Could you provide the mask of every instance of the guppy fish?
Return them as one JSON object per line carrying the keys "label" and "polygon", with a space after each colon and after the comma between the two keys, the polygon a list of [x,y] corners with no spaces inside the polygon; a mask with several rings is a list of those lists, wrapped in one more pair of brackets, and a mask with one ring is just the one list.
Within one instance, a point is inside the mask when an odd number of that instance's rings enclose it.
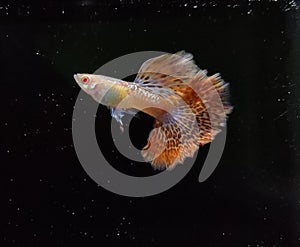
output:
{"label": "guppy fish", "polygon": [[232,109],[228,100],[228,83],[225,83],[218,74],[211,76],[207,76],[207,71],[199,69],[195,64],[191,54],[182,51],[174,54],[166,54],[150,59],[143,63],[134,82],[129,82],[101,75],[89,74],[75,74],[74,77],[79,86],[88,94],[92,96],[97,102],[107,106],[111,109],[112,116],[121,124],[124,113],[130,113],[134,110],[138,111],[142,111],[154,117],[154,129],[150,132],[146,146],[140,151],[146,162],[150,162],[155,169],[168,169],[173,168],[176,164],[181,163],[188,157],[192,157],[199,147],[211,142],[226,122],[227,116]]}

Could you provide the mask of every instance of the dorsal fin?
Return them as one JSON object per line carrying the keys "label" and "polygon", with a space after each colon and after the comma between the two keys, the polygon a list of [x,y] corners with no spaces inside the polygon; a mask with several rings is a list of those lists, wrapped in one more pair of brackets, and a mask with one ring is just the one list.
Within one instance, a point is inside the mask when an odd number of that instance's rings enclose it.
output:
{"label": "dorsal fin", "polygon": [[199,70],[199,69],[192,59],[194,57],[190,54],[183,51],[173,54],[166,54],[150,59],[143,63],[140,69],[134,82],[142,86],[153,87],[171,87],[175,85],[179,86],[178,85],[187,80],[195,76]]}

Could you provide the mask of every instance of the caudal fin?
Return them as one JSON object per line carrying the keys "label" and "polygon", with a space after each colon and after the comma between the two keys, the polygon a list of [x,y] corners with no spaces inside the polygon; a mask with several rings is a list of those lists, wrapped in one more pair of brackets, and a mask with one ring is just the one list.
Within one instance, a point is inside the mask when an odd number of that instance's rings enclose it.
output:
{"label": "caudal fin", "polygon": [[229,102],[228,84],[224,82],[218,74],[211,76],[207,76],[206,71],[198,68],[192,59],[192,55],[183,52],[171,55],[165,55],[151,59],[144,63],[135,81],[138,85],[140,94],[136,93],[134,97],[147,100],[148,95],[154,96],[158,96],[161,102],[167,101],[173,105],[169,111],[160,115],[153,112],[145,112],[156,117],[154,128],[149,135],[147,144],[141,152],[146,161],[151,163],[154,167],[159,169],[166,168],[172,168],[178,163],[183,163],[185,158],[193,156],[198,147],[206,144],[212,141],[217,134],[226,123],[227,115],[231,112],[232,108]]}

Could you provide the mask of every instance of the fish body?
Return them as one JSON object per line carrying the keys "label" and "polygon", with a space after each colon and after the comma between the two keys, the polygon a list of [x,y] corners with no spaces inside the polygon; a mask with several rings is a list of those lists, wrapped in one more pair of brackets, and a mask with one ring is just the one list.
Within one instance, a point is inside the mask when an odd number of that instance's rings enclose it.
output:
{"label": "fish body", "polygon": [[211,76],[207,76],[207,72],[198,68],[192,59],[192,55],[184,52],[180,52],[173,54],[167,54],[147,60],[141,67],[134,82],[129,82],[101,75],[87,74],[75,74],[74,78],[81,88],[98,102],[111,108],[111,114],[122,125],[122,118],[125,113],[134,113],[137,111],[142,111],[154,117],[154,129],[150,132],[146,146],[141,151],[145,161],[150,162],[155,169],[173,168],[176,164],[181,163],[188,157],[192,157],[197,149],[201,146],[212,141],[216,134],[220,131],[220,127],[226,123],[227,115],[231,112],[232,108],[228,101],[228,83],[225,83],[218,74]]}

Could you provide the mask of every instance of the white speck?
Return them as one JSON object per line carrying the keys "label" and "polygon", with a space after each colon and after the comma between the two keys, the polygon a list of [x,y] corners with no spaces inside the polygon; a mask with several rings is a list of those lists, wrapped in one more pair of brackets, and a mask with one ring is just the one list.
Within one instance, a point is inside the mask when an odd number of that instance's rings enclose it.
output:
{"label": "white speck", "polygon": [[247,13],[248,15],[252,13],[252,10],[249,10]]}
{"label": "white speck", "polygon": [[65,12],[63,9],[61,13],[64,14]]}
{"label": "white speck", "polygon": [[193,6],[194,10],[195,9],[199,7],[196,5]]}

